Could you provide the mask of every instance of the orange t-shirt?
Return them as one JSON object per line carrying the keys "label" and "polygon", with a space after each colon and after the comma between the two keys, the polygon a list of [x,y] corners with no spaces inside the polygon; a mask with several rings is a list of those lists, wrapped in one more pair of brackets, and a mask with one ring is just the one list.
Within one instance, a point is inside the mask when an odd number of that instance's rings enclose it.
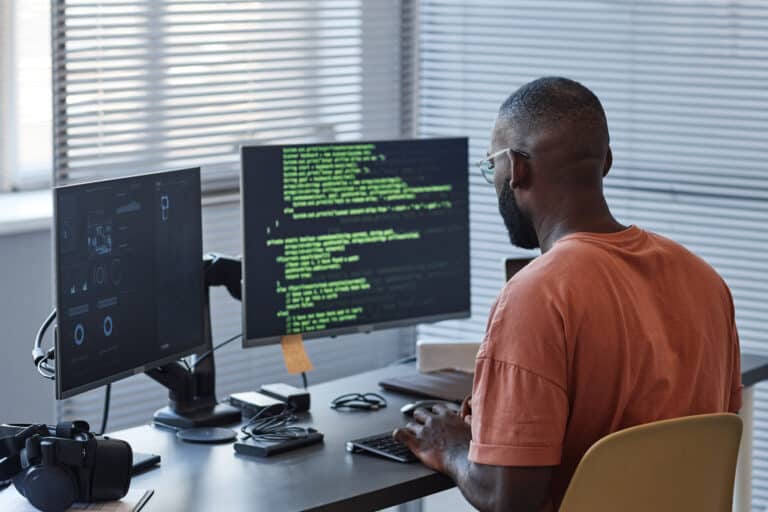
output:
{"label": "orange t-shirt", "polygon": [[552,505],[557,508],[580,459],[591,445],[609,433],[635,425],[678,416],[738,410],[742,403],[739,347],[732,299],[726,284],[708,264],[675,242],[633,226],[611,234],[575,233],[562,238],[547,252],[516,274],[505,286],[491,312],[486,333],[477,357],[472,400],[472,440],[468,458],[475,463],[504,466],[555,466],[551,488]]}

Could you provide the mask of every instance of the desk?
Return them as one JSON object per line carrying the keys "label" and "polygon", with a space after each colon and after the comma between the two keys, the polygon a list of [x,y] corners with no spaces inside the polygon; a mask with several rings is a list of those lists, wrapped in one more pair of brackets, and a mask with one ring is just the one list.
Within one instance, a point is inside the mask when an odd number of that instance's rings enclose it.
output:
{"label": "desk", "polygon": [[[325,443],[264,459],[236,455],[232,445],[195,445],[178,441],[172,432],[147,425],[114,433],[114,437],[126,440],[138,451],[157,453],[164,458],[161,466],[134,478],[132,484],[135,489],[155,489],[156,493],[144,509],[148,512],[259,511],[319,510],[358,511],[393,506],[453,487],[451,480],[418,464],[400,464],[369,456],[348,454],[345,450],[346,441],[392,429],[405,422],[398,408],[411,400],[401,395],[379,391],[377,383],[385,377],[413,371],[411,366],[395,366],[381,369],[311,387],[312,399],[311,423],[325,434]],[[745,425],[734,499],[736,512],[750,510],[753,385],[768,378],[768,357],[742,354],[742,379],[745,386],[743,415]],[[332,398],[342,393],[378,391],[387,397],[390,407],[376,412],[340,413],[327,406]]]}
{"label": "desk", "polygon": [[[146,511],[231,512],[249,511],[328,510],[352,511],[371,510],[395,505],[453,487],[450,479],[419,464],[401,464],[369,456],[347,453],[344,448],[348,440],[391,430],[405,423],[399,407],[412,400],[404,396],[380,391],[377,384],[384,377],[413,371],[413,366],[395,366],[381,369],[311,387],[311,423],[326,435],[324,443],[264,459],[236,455],[232,445],[195,445],[178,441],[172,432],[149,425],[112,433],[114,437],[128,441],[136,451],[157,453],[163,457],[161,466],[133,479],[132,489],[156,489],[154,497],[147,503]],[[378,391],[388,399],[389,407],[373,412],[337,412],[329,408],[330,400],[341,393]]]}
{"label": "desk", "polygon": [[[396,505],[454,487],[451,480],[418,464],[405,465],[363,455],[352,455],[344,450],[348,440],[389,430],[405,422],[398,408],[411,400],[407,397],[379,390],[377,383],[385,377],[413,371],[411,366],[395,366],[381,369],[311,387],[312,399],[311,423],[325,434],[325,443],[264,459],[235,455],[232,445],[193,445],[178,441],[172,433],[149,425],[114,433],[115,437],[125,439],[138,451],[158,453],[164,458],[161,466],[135,478],[132,485],[139,489],[154,488],[156,492],[145,511],[233,511],[266,510],[272,512],[287,510],[368,510]],[[752,412],[754,405],[753,385],[768,378],[768,357],[743,354],[741,360],[743,382],[745,386],[743,415],[745,426],[735,494],[736,511],[748,511],[751,500],[751,480]],[[380,391],[388,400],[390,405],[381,411],[345,413],[332,410],[327,406],[332,398],[344,392]]]}

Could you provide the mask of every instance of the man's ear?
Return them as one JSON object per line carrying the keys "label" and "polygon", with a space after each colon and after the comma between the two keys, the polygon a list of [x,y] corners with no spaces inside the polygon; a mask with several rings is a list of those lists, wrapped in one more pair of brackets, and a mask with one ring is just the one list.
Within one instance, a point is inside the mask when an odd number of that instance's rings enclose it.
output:
{"label": "man's ear", "polygon": [[511,165],[510,188],[527,188],[530,186],[531,176],[531,170],[527,160],[523,157],[510,151]]}
{"label": "man's ear", "polygon": [[609,146],[606,156],[604,164],[603,173],[603,177],[607,176],[612,166],[612,151],[610,147]]}

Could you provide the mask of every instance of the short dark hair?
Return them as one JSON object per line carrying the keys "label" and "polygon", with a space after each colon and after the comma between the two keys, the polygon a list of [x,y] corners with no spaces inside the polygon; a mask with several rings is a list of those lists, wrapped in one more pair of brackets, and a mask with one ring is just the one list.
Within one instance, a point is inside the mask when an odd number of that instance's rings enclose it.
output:
{"label": "short dark hair", "polygon": [[509,123],[510,126],[519,127],[530,134],[544,127],[550,127],[570,121],[580,127],[596,130],[592,135],[604,135],[606,143],[608,139],[607,121],[604,110],[597,96],[585,86],[571,79],[560,77],[543,77],[523,85],[507,98],[499,109],[499,118]]}

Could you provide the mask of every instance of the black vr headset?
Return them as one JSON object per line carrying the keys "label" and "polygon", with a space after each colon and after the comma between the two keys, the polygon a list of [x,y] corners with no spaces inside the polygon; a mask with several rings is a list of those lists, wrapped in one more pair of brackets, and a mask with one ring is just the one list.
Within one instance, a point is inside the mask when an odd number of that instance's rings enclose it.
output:
{"label": "black vr headset", "polygon": [[12,480],[18,492],[24,496],[38,509],[44,512],[63,512],[75,502],[88,502],[117,500],[125,496],[129,489],[132,465],[132,451],[130,445],[124,441],[96,436],[90,432],[89,424],[83,421],[60,423],[54,428],[42,424],[22,425],[0,425],[0,482]]}

